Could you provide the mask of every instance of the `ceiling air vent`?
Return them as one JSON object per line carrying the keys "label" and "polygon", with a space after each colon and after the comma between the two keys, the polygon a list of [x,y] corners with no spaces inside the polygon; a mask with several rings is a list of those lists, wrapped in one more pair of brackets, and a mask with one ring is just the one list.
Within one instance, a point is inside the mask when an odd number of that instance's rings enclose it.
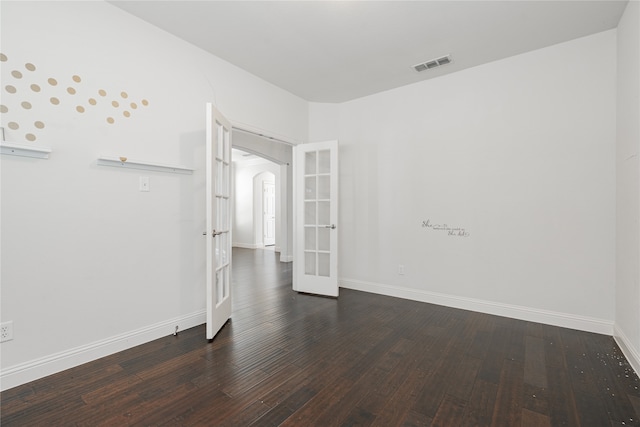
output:
{"label": "ceiling air vent", "polygon": [[423,63],[417,64],[412,67],[418,72],[421,72],[426,70],[431,69],[444,65],[451,63],[451,55],[447,55],[442,57],[435,59],[430,60]]}

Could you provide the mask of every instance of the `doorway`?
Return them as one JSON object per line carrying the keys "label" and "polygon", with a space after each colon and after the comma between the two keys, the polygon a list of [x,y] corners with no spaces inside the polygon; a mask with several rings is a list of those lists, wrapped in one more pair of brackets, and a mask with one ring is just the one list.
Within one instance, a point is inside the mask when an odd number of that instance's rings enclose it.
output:
{"label": "doorway", "polygon": [[233,154],[233,174],[235,190],[232,215],[233,225],[233,247],[256,249],[268,246],[280,253],[281,228],[279,210],[280,195],[278,189],[280,182],[280,170],[279,166],[271,162],[253,155],[234,149]]}
{"label": "doorway", "polygon": [[292,145],[288,143],[240,129],[233,128],[233,183],[234,201],[232,210],[233,226],[233,247],[254,249],[267,247],[279,253],[280,262],[293,262],[292,185]]}

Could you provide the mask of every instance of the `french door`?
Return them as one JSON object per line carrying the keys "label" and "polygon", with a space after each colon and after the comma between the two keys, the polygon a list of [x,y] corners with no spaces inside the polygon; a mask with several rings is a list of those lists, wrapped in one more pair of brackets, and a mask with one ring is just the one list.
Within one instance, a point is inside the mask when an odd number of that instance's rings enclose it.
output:
{"label": "french door", "polygon": [[338,297],[338,281],[337,255],[338,241],[338,141],[328,141],[326,142],[302,144],[294,147],[294,205],[295,209],[294,242],[294,264],[293,289],[301,292]]}
{"label": "french door", "polygon": [[211,341],[217,333],[224,325],[231,316],[231,264],[232,260],[231,251],[231,219],[230,215],[231,173],[231,125],[212,104],[207,103],[206,152],[206,259],[206,338]]}

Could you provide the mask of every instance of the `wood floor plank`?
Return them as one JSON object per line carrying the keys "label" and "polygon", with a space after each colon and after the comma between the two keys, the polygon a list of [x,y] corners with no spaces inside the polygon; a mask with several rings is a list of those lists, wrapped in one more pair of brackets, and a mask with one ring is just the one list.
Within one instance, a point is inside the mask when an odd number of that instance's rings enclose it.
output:
{"label": "wood floor plank", "polygon": [[587,355],[587,350],[581,335],[577,335],[568,331],[561,331],[561,337],[564,347],[568,377],[571,383],[580,424],[581,423],[593,423],[593,425],[608,425],[610,421],[606,408],[599,391],[593,375],[594,371]]}
{"label": "wood floor plank", "polygon": [[[334,425],[340,425],[347,419],[353,408],[359,407],[357,406],[367,394],[368,390],[376,389],[388,372],[380,369],[372,369],[362,376],[352,385],[348,391],[341,396],[335,396],[340,398],[317,415],[314,424],[319,426]],[[369,413],[369,411],[364,410],[356,412],[359,414]]]}
{"label": "wood floor plank", "polygon": [[233,427],[250,425],[266,414],[271,408],[260,401],[255,401],[248,405],[241,411],[240,411],[219,423],[219,427]]}
{"label": "wood floor plank", "polygon": [[521,362],[510,360],[505,360],[503,366],[497,392],[494,411],[491,425],[496,427],[507,426],[516,426],[521,424],[522,416],[522,404],[524,367]]}
{"label": "wood floor plank", "polygon": [[521,427],[552,427],[548,416],[535,412],[531,411],[527,409],[522,409],[522,422]]}
{"label": "wood floor plank", "polygon": [[508,328],[501,326],[494,328],[490,341],[489,348],[481,366],[479,372],[478,377],[483,380],[497,384],[499,383],[503,365],[507,351],[507,340],[509,333]]}
{"label": "wood floor plank", "polygon": [[547,377],[545,361],[544,340],[538,337],[526,336],[525,338],[524,383],[543,389],[547,387]]}
{"label": "wood floor plank", "polygon": [[411,410],[415,403],[420,392],[424,387],[425,382],[429,375],[423,370],[414,369],[409,371],[407,375],[403,376],[404,381],[390,397],[386,401],[382,409],[375,412],[377,415],[373,425],[378,426],[388,426],[406,424],[411,420],[422,419],[432,419],[427,416]]}
{"label": "wood floor plank", "polygon": [[549,394],[548,400],[549,404],[549,414],[552,425],[571,426],[571,427],[580,425],[578,408],[576,404],[575,397],[570,377],[566,368],[555,366],[547,366]]}
{"label": "wood floor plank", "polygon": [[[297,426],[301,425],[310,426],[315,424],[319,414],[322,414],[329,407],[333,405],[353,387],[353,381],[343,377],[338,377],[333,381],[329,382],[326,386],[321,388],[319,391],[315,391],[315,395],[302,405],[294,409],[299,409],[293,416],[282,423],[282,427],[291,426]],[[284,402],[278,405],[287,404],[288,397]]]}
{"label": "wood floor plank", "polygon": [[432,419],[424,414],[415,412],[414,411],[410,411],[403,420],[402,424],[399,424],[403,427],[422,427],[431,425]]}
{"label": "wood floor plank", "polygon": [[531,411],[543,414],[550,414],[550,406],[549,387],[541,388],[525,383],[523,389],[523,408],[527,409]]}
{"label": "wood floor plank", "polygon": [[[617,425],[622,425],[630,422],[628,414],[635,411],[632,403],[628,397],[624,379],[619,373],[616,378],[611,370],[593,370],[593,378],[596,388],[600,393],[605,407],[612,422]],[[601,336],[592,333],[592,339],[584,339],[586,351],[585,356],[592,363],[612,364],[618,368],[627,372],[630,366],[620,351],[617,346],[612,345],[608,340],[603,340]],[[640,424],[640,420],[638,420],[637,424]],[[637,376],[633,372],[633,376]]]}
{"label": "wood floor plank", "polygon": [[462,354],[459,362],[457,368],[452,371],[449,380],[449,384],[447,388],[447,393],[467,402],[471,394],[473,385],[476,380],[482,361],[479,359]]}
{"label": "wood floor plank", "polygon": [[640,425],[640,381],[611,337],[345,289],[337,300],[292,292],[290,263],[280,263],[274,251],[233,249],[233,316],[210,344],[205,338],[204,324],[50,376],[0,393],[0,422],[3,427],[53,425],[100,426],[150,425],[167,426],[210,426],[432,426],[582,426]]}
{"label": "wood floor plank", "polygon": [[463,425],[464,409],[466,405],[466,401],[452,395],[446,394],[437,411],[431,425],[434,427],[455,426],[459,426]]}
{"label": "wood floor plank", "polygon": [[342,427],[366,427],[372,425],[376,418],[375,414],[362,409],[358,407],[353,407],[348,415],[340,425]]}
{"label": "wood floor plank", "polygon": [[496,398],[498,389],[498,385],[478,378],[474,385],[470,398],[466,406],[462,425],[469,426],[490,426],[492,421],[496,406]]}
{"label": "wood floor plank", "polygon": [[431,356],[426,359],[430,361],[428,365],[423,365],[419,368],[427,370],[428,375],[423,388],[417,398],[415,403],[412,408],[413,411],[424,414],[432,419],[435,416],[439,406],[446,393],[447,388],[450,384],[451,377],[458,367],[465,354],[456,350],[446,339],[446,335],[444,333],[439,339],[440,343],[437,345],[438,351],[432,347]]}

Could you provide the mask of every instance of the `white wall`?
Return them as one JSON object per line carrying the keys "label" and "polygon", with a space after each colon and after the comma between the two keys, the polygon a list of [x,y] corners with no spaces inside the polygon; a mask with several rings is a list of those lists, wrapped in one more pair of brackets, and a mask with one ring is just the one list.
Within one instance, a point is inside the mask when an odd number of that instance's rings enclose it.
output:
{"label": "white wall", "polygon": [[617,234],[616,337],[618,342],[637,372],[640,372],[640,229],[639,225],[640,217],[639,201],[640,191],[639,149],[640,137],[640,2],[630,0],[620,21],[617,31],[617,83],[617,154],[616,159],[617,171]]}
{"label": "white wall", "polygon": [[[19,130],[7,129],[7,140],[24,143],[26,132],[36,135],[35,145],[47,145],[54,151],[48,161],[6,156],[1,158],[2,282],[2,321],[14,321],[14,340],[2,344],[2,389],[153,338],[172,333],[176,324],[183,328],[204,322],[205,293],[204,244],[204,144],[205,102],[212,101],[231,120],[297,141],[307,138],[308,103],[103,2],[2,2],[2,52],[8,59],[2,63],[2,84],[16,87],[15,95],[3,90],[1,103],[9,109],[2,116],[2,126],[19,123]],[[196,173],[185,176],[155,172],[129,171],[95,165],[100,154],[191,166]],[[149,175],[151,192],[138,192],[138,178]],[[43,130],[33,127],[36,120],[45,123]],[[56,78],[58,86],[47,84],[47,78]],[[50,104],[50,97],[59,97],[59,105]],[[13,77],[11,71],[21,71],[22,79]],[[32,109],[22,108],[21,102],[31,102]],[[26,62],[35,65],[35,72],[25,68]],[[38,93],[30,88],[30,84],[40,85]],[[97,94],[100,89],[107,91],[106,98]],[[133,101],[139,108],[124,108]],[[95,107],[88,102],[89,97],[97,100]],[[66,87],[74,87],[75,94],[68,93]]]}
{"label": "white wall", "polygon": [[[270,181],[276,183],[276,222],[280,223],[280,185],[280,166],[263,159],[256,159],[243,162],[234,162],[235,201],[234,208],[233,235],[233,247],[256,248],[263,247],[261,215],[262,209],[262,183],[268,180],[264,174],[269,172],[273,177]],[[280,225],[276,229],[276,246],[280,246]]]}
{"label": "white wall", "polygon": [[337,140],[339,133],[339,111],[338,104],[319,103],[311,102],[309,104],[309,141],[319,142],[322,141]]}
{"label": "white wall", "polygon": [[[340,269],[342,286],[612,334],[614,314],[615,244],[616,30],[612,30],[339,105],[340,177]],[[468,237],[458,237],[422,224],[426,222],[464,229]],[[399,264],[404,266],[405,274],[399,276]],[[332,117],[322,105],[323,117]]]}

